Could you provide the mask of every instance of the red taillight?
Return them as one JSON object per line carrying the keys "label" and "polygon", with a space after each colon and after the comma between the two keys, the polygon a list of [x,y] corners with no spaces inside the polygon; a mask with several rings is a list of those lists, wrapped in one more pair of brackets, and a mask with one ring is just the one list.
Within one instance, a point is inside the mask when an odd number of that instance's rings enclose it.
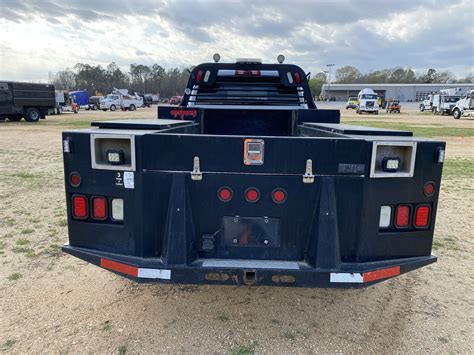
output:
{"label": "red taillight", "polygon": [[203,72],[204,71],[200,70],[196,73],[195,81],[198,83],[200,82],[202,78]]}
{"label": "red taillight", "polygon": [[248,188],[245,193],[245,197],[248,202],[257,202],[259,199],[260,195],[259,191],[255,188]]}
{"label": "red taillight", "polygon": [[279,189],[275,189],[272,193],[272,198],[275,203],[282,203],[286,201],[287,196],[286,192],[282,189],[278,188]]}
{"label": "red taillight", "polygon": [[396,210],[395,225],[396,227],[400,228],[404,228],[409,226],[410,222],[410,207],[406,205],[399,205]]}
{"label": "red taillight", "polygon": [[233,193],[231,189],[227,187],[221,187],[218,191],[218,196],[221,201],[226,202],[230,201],[232,199]]}
{"label": "red taillight", "polygon": [[299,72],[295,72],[294,75],[296,85],[297,84],[301,84],[301,76]]}
{"label": "red taillight", "polygon": [[106,219],[107,215],[107,199],[104,197],[93,197],[92,200],[92,216],[93,218],[98,220],[102,220]]}
{"label": "red taillight", "polygon": [[79,219],[86,219],[88,215],[88,202],[86,197],[81,195],[74,195],[72,198],[72,214],[74,218]]}
{"label": "red taillight", "polygon": [[433,195],[435,191],[435,184],[432,182],[428,182],[424,185],[423,190],[424,194],[428,197]]}
{"label": "red taillight", "polygon": [[418,206],[415,210],[415,221],[414,223],[415,227],[420,228],[424,228],[428,226],[429,225],[430,213],[430,207],[425,205],[420,205],[422,206]]}
{"label": "red taillight", "polygon": [[81,184],[82,180],[81,176],[80,174],[76,172],[72,172],[69,176],[69,181],[72,187],[77,187]]}

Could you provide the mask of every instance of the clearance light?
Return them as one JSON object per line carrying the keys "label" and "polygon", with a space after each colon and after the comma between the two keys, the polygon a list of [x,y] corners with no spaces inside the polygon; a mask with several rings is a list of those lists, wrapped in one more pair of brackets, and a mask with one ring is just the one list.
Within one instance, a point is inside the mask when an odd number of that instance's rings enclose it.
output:
{"label": "clearance light", "polygon": [[423,191],[425,195],[425,196],[429,197],[433,195],[435,191],[435,184],[432,182],[428,182],[424,184]]}
{"label": "clearance light", "polygon": [[232,199],[233,193],[231,189],[227,187],[221,187],[218,191],[218,197],[221,201],[226,202],[230,201]]}
{"label": "clearance light", "polygon": [[437,163],[444,163],[445,157],[445,150],[441,148],[438,149]]}
{"label": "clearance light", "polygon": [[113,199],[111,204],[112,206],[112,219],[116,221],[123,221],[124,217],[124,206],[123,199],[118,198],[114,198],[116,199]]}
{"label": "clearance light", "polygon": [[409,226],[410,222],[410,207],[406,205],[399,205],[396,210],[395,222],[395,226],[398,228],[405,228]]}
{"label": "clearance light", "polygon": [[416,228],[424,228],[428,227],[430,216],[430,207],[426,205],[417,206],[415,210],[415,220],[414,224]]}
{"label": "clearance light", "polygon": [[81,195],[74,195],[72,198],[72,214],[75,219],[86,219],[88,216],[88,202],[86,197]]}
{"label": "clearance light", "polygon": [[382,161],[382,167],[385,172],[394,172],[398,171],[400,164],[400,158],[396,157],[384,157]]}
{"label": "clearance light", "polygon": [[258,189],[254,188],[248,188],[245,193],[245,197],[247,201],[247,202],[254,203],[258,201],[260,197],[260,193],[259,193]]}
{"label": "clearance light", "polygon": [[391,222],[391,210],[392,212],[391,206],[381,206],[380,214],[379,227],[382,228],[387,228],[390,226]]}
{"label": "clearance light", "polygon": [[289,84],[293,84],[294,81],[291,73],[289,72],[287,72],[287,77]]}
{"label": "clearance light", "polygon": [[63,140],[63,152],[66,153],[73,153],[73,148],[72,139],[69,137],[67,137],[67,138]]}
{"label": "clearance light", "polygon": [[107,153],[107,160],[109,164],[114,165],[123,165],[125,160],[125,154],[123,150],[108,150]]}
{"label": "clearance light", "polygon": [[282,189],[280,188],[276,188],[272,193],[272,198],[274,202],[280,204],[285,202],[287,197],[287,196],[286,192]]}
{"label": "clearance light", "polygon": [[80,186],[80,185],[82,181],[81,175],[77,172],[72,172],[69,176],[69,180],[70,184],[72,187],[76,187]]}
{"label": "clearance light", "polygon": [[107,201],[105,197],[93,197],[92,200],[92,217],[97,220],[103,220],[107,218]]}

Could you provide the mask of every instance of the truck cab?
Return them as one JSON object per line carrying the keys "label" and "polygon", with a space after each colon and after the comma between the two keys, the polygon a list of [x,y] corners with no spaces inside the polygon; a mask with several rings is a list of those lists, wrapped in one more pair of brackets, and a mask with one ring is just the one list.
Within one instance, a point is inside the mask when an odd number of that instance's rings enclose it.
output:
{"label": "truck cab", "polygon": [[378,115],[379,110],[379,98],[377,94],[373,90],[369,88],[365,88],[359,92],[358,97],[358,101],[359,103],[356,110],[358,114],[366,113],[370,113]]}
{"label": "truck cab", "polygon": [[371,285],[437,261],[431,251],[445,147],[445,142],[413,137],[412,132],[354,126],[341,124],[339,110],[319,110],[314,103],[305,72],[298,66],[284,63],[279,56],[279,63],[264,64],[256,59],[241,59],[234,63],[203,63],[192,69],[180,106],[158,106],[158,119],[93,122],[91,128],[62,132],[69,240],[63,248],[65,252],[122,276],[141,282],[318,287],[359,287]]}
{"label": "truck cab", "polygon": [[426,110],[431,111],[433,108],[433,100],[434,94],[431,93],[420,103],[419,108],[420,111],[423,112]]}
{"label": "truck cab", "polygon": [[456,120],[462,117],[474,117],[474,90],[470,90],[462,99],[458,100],[452,110],[453,116]]}

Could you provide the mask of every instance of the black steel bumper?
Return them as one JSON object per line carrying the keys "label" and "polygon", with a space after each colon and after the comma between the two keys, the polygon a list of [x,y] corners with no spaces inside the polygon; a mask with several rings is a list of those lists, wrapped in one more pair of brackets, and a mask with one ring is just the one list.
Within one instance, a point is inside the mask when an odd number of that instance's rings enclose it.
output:
{"label": "black steel bumper", "polygon": [[326,269],[314,268],[304,262],[271,261],[259,260],[203,259],[199,259],[188,265],[167,265],[159,258],[143,258],[109,253],[66,245],[61,249],[65,252],[81,259],[138,282],[155,282],[171,284],[250,285],[309,287],[365,287],[427,265],[436,262],[437,258],[435,255],[361,263],[341,263],[337,269]]}

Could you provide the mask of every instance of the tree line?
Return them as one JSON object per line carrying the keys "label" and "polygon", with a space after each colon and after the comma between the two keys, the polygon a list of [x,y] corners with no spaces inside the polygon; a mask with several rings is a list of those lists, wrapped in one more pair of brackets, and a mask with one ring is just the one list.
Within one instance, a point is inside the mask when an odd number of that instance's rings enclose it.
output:
{"label": "tree line", "polygon": [[150,66],[139,64],[131,64],[128,72],[124,72],[113,62],[104,68],[100,65],[93,65],[78,63],[71,69],[60,71],[54,74],[50,72],[49,81],[54,85],[57,90],[87,90],[90,95],[102,95],[110,93],[114,88],[127,89],[131,92],[158,94],[163,98],[167,98],[176,95],[181,95],[187,83],[189,72],[192,68],[171,68],[167,70],[158,64],[154,64]]}
{"label": "tree line", "polygon": [[[428,69],[425,73],[416,74],[412,69],[397,67],[390,69],[385,69],[373,71],[367,73],[363,73],[355,67],[351,66],[344,66],[336,70],[335,77],[331,77],[331,83],[344,84],[349,84],[366,83],[370,84],[381,83],[433,83],[474,83],[474,76],[471,74],[461,79],[457,79],[450,71],[438,71],[433,68]],[[313,95],[320,96],[322,85],[329,82],[328,72],[320,72],[310,78],[309,82]]]}
{"label": "tree line", "polygon": [[[78,63],[71,69],[67,69],[50,75],[49,81],[59,90],[79,90],[86,89],[90,95],[106,94],[111,92],[113,88],[125,88],[132,92],[159,94],[162,99],[181,94],[187,83],[190,70],[194,67],[176,68],[166,69],[158,64],[149,65],[135,64],[130,64],[129,71],[125,72],[113,62],[104,68],[100,65],[93,65]],[[354,66],[345,66],[337,69],[334,75],[331,79],[331,83],[349,84],[364,83],[474,83],[474,78],[472,74],[462,79],[456,79],[454,75],[448,71],[438,71],[432,67],[424,73],[416,74],[412,69],[398,67],[373,71],[364,74]],[[322,85],[329,80],[327,72],[319,72],[310,78],[309,82],[313,95],[320,96]]]}

